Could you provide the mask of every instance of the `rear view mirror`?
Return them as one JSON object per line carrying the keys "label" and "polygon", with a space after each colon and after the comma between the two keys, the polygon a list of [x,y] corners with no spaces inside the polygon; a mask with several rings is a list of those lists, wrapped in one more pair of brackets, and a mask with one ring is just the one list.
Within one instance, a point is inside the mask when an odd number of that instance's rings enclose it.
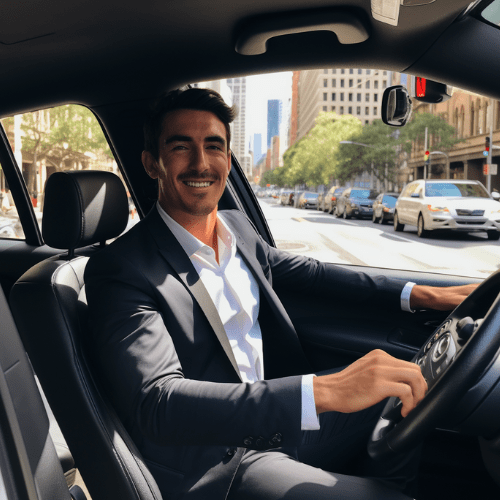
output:
{"label": "rear view mirror", "polygon": [[402,84],[385,88],[382,100],[382,119],[384,123],[391,126],[400,127],[404,126],[410,118],[412,109],[410,96],[408,90]]}

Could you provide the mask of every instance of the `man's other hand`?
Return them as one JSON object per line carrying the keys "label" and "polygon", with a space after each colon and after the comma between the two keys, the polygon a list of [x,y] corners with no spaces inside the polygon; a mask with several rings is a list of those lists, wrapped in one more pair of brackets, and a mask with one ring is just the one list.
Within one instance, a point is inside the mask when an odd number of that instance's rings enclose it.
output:
{"label": "man's other hand", "polygon": [[415,364],[395,358],[381,350],[374,350],[356,361],[340,372],[333,374],[315,377],[313,381],[314,394],[317,414],[328,411],[336,411],[344,413],[356,412],[370,407],[391,396],[400,398],[402,405],[401,413],[404,418],[423,398],[427,390],[427,385],[422,375],[420,368]]}
{"label": "man's other hand", "polygon": [[471,293],[480,285],[477,284],[472,284],[468,285],[443,287],[436,287],[420,285],[415,285],[412,290],[410,297],[410,305],[412,309],[431,309],[445,311],[452,310],[457,306]]}

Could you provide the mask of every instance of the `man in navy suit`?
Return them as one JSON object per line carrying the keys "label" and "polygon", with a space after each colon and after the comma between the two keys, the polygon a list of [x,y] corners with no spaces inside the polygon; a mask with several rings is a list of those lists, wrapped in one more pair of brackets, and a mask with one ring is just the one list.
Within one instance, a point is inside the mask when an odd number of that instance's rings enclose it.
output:
{"label": "man in navy suit", "polygon": [[204,89],[171,92],[158,106],[146,125],[146,147],[141,160],[148,174],[158,181],[158,202],[148,216],[118,240],[90,259],[85,278],[94,345],[103,382],[122,420],[144,456],[166,499],[320,499],[325,498],[400,499],[408,497],[385,484],[403,487],[402,471],[412,467],[399,457],[397,463],[387,465],[378,480],[338,474],[299,461],[304,449],[326,444],[331,449],[330,466],[349,459],[364,445],[385,398],[396,395],[402,402],[402,416],[406,416],[425,395],[427,387],[418,366],[375,350],[341,371],[314,375],[293,325],[274,289],[301,282],[310,293],[351,294],[358,300],[378,301],[390,310],[432,307],[445,310],[453,308],[471,291],[470,287],[431,288],[353,272],[301,256],[288,254],[266,244],[242,212],[216,210],[231,167],[229,124],[235,115],[216,92]]}

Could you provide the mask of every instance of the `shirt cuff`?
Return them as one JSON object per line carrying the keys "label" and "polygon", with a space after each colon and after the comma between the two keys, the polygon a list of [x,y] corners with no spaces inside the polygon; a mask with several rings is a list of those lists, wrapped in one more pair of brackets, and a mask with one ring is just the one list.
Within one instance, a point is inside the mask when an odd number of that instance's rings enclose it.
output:
{"label": "shirt cuff", "polygon": [[401,293],[401,309],[404,311],[413,313],[416,311],[410,308],[410,298],[411,292],[416,283],[410,282],[408,282],[404,287]]}
{"label": "shirt cuff", "polygon": [[311,374],[302,376],[301,390],[302,392],[301,430],[319,430],[320,426],[319,419],[316,410],[313,388],[313,382],[314,374]]}

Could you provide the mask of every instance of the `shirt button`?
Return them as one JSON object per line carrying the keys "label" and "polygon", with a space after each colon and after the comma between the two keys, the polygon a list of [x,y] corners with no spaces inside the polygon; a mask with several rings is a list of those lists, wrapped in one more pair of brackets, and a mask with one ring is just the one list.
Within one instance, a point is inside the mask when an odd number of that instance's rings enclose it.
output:
{"label": "shirt button", "polygon": [[277,433],[273,435],[270,441],[270,444],[274,446],[278,446],[282,441],[282,435],[279,433]]}
{"label": "shirt button", "polygon": [[265,445],[265,439],[262,437],[258,437],[255,443],[256,448],[259,449],[263,449]]}
{"label": "shirt button", "polygon": [[243,442],[244,446],[248,448],[248,447],[252,446],[253,442],[253,439],[250,437],[248,437],[243,440]]}
{"label": "shirt button", "polygon": [[232,448],[230,448],[227,450],[227,454],[228,456],[232,456],[236,453],[236,449]]}

